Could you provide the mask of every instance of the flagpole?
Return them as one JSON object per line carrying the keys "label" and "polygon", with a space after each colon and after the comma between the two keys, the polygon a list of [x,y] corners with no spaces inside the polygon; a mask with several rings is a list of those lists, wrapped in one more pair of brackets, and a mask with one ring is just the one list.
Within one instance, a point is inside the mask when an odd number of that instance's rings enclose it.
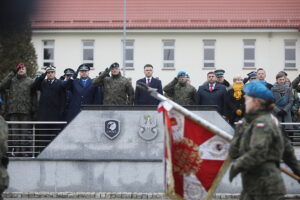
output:
{"label": "flagpole", "polygon": [[[206,120],[191,112],[185,108],[176,103],[164,96],[157,92],[157,89],[156,89],[149,87],[144,83],[139,82],[138,81],[137,86],[149,92],[151,96],[161,101],[162,102],[166,102],[173,107],[172,108],[183,114],[187,117],[192,120],[196,123],[212,131],[217,135],[221,137],[230,142],[233,138],[233,136],[224,131],[218,127],[212,124]],[[300,181],[300,177],[285,169],[281,167],[279,169],[284,173],[298,181]]]}

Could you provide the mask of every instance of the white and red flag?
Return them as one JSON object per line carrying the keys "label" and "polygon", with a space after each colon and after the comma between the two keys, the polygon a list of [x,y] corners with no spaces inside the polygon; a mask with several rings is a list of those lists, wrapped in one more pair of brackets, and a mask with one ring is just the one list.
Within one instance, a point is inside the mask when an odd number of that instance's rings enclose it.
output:
{"label": "white and red flag", "polygon": [[194,119],[199,117],[182,107],[181,107],[184,111],[183,113],[177,103],[175,110],[173,105],[166,101],[163,101],[159,107],[159,111],[163,111],[165,127],[165,158],[166,168],[165,178],[167,195],[174,198],[189,200],[206,200],[211,199],[220,180],[227,169],[230,162],[228,158],[229,140],[231,136],[226,135],[222,138],[222,134],[214,131],[215,126],[204,120],[199,123],[199,121]]}

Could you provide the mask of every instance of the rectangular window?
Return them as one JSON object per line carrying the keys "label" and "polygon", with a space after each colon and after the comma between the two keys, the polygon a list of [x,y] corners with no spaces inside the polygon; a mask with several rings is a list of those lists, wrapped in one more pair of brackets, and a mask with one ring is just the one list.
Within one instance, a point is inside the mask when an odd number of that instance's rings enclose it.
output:
{"label": "rectangular window", "polygon": [[43,43],[43,67],[46,67],[50,65],[54,65],[54,40],[44,40]]}
{"label": "rectangular window", "polygon": [[125,60],[125,67],[128,68],[133,68],[134,66],[134,40],[126,40],[125,45],[125,57],[124,62]]}
{"label": "rectangular window", "polygon": [[174,68],[175,66],[175,40],[163,40],[163,68]]}
{"label": "rectangular window", "polygon": [[244,49],[244,68],[254,68],[255,66],[255,44],[256,40],[254,39],[245,39],[244,41],[243,39]]}
{"label": "rectangular window", "polygon": [[297,40],[284,40],[285,50],[285,68],[295,68],[296,66],[296,44]]}
{"label": "rectangular window", "polygon": [[83,48],[83,63],[91,63],[92,68],[93,67],[94,61],[94,40],[82,40]]}
{"label": "rectangular window", "polygon": [[211,68],[209,67],[214,68],[215,66],[215,44],[216,40],[203,40],[204,52],[203,50],[204,54],[203,56],[204,60],[203,66],[206,67]]}

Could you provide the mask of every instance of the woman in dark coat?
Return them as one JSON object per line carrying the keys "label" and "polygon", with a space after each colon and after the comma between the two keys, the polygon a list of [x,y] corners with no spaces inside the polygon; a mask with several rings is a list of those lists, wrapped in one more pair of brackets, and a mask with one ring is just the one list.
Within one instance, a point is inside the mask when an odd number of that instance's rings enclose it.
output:
{"label": "woman in dark coat", "polygon": [[[276,76],[276,82],[272,88],[271,89],[275,99],[275,107],[273,111],[273,113],[277,118],[280,122],[292,122],[291,112],[292,102],[293,104],[292,95],[292,91],[288,84],[286,84],[286,79],[284,74],[279,72]],[[286,128],[292,128],[291,126],[287,126]]]}
{"label": "woman in dark coat", "polygon": [[229,107],[228,112],[228,116],[229,122],[233,127],[234,125],[234,123],[238,121],[244,116],[245,110],[245,101],[243,95],[244,97],[243,86],[244,86],[242,77],[238,76],[233,78],[233,82],[232,89],[228,90],[229,101],[228,104]]}

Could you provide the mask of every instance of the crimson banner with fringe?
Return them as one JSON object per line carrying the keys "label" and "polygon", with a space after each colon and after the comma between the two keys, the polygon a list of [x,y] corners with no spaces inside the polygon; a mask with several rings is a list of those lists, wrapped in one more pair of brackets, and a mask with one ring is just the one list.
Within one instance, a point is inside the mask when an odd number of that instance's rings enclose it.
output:
{"label": "crimson banner with fringe", "polygon": [[165,178],[167,195],[173,198],[191,200],[206,200],[211,199],[220,180],[227,169],[230,162],[227,158],[228,156],[229,142],[206,128],[193,121],[187,116],[176,110],[172,109],[172,106],[166,106],[165,102],[159,108],[159,112],[163,110],[165,126],[165,158],[166,168]]}

